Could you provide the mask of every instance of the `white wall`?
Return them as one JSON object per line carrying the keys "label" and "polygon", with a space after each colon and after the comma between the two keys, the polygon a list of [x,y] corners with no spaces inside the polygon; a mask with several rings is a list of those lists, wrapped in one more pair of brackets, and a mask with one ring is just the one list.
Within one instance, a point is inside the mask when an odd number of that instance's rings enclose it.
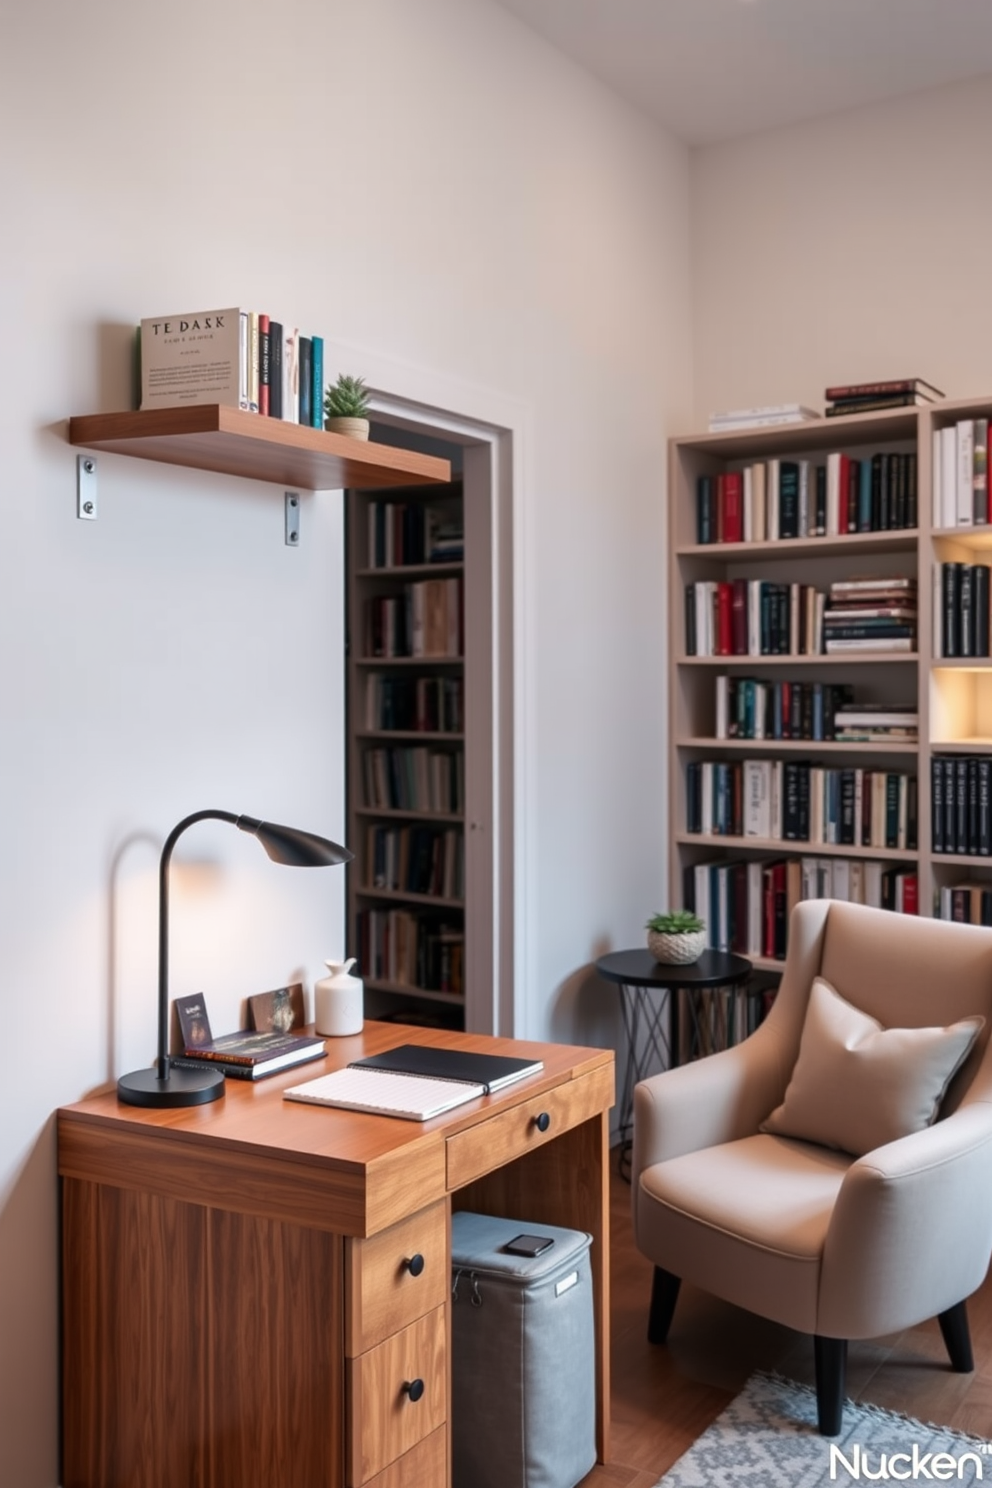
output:
{"label": "white wall", "polygon": [[988,142],[992,128],[992,78],[984,78],[694,153],[692,167],[695,380],[693,426],[704,427],[711,410],[795,400],[822,410],[824,389],[832,384],[921,376],[951,397],[982,396],[992,388],[992,296],[989,291],[989,244],[992,239],[992,195],[988,187]]}
{"label": "white wall", "polygon": [[[284,548],[279,490],[101,455],[99,522],[75,520],[75,452],[64,442],[67,415],[127,406],[129,328],[140,316],[233,303],[260,306],[406,368],[404,395],[440,376],[457,382],[471,414],[473,386],[525,408],[526,447],[518,451],[519,781],[524,804],[519,863],[524,898],[523,1034],[615,1039],[615,1011],[583,969],[598,950],[629,943],[663,895],[661,620],[664,438],[689,415],[688,157],[485,0],[253,3],[44,0],[4,11],[0,108],[5,304],[1,382],[3,539],[0,543],[0,782],[0,986],[7,1046],[0,1118],[0,1482],[46,1488],[56,1482],[56,1190],[52,1110],[152,1057],[157,843],[184,813],[212,804],[339,834],[343,829],[340,497],[306,498],[300,551]],[[241,996],[302,974],[309,984],[342,940],[341,877],[273,868],[255,844],[221,827],[188,834],[174,893],[173,992],[204,990],[216,1027],[233,1027]]]}

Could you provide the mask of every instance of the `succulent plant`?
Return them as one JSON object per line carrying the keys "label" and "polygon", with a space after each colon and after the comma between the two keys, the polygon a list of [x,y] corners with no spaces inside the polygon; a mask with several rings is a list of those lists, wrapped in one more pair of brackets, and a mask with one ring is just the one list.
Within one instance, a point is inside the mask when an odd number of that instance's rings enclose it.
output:
{"label": "succulent plant", "polygon": [[648,930],[668,934],[694,933],[705,929],[705,924],[695,913],[686,910],[654,914],[645,925]]}
{"label": "succulent plant", "polygon": [[367,418],[369,413],[369,397],[363,378],[340,374],[335,384],[327,388],[324,400],[324,413],[327,418]]}

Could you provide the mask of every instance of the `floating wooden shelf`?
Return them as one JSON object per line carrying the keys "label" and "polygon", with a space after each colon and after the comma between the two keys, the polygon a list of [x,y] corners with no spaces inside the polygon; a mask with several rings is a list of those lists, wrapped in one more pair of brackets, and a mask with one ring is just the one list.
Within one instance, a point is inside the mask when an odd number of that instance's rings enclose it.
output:
{"label": "floating wooden shelf", "polygon": [[390,488],[398,484],[419,485],[450,482],[450,462],[432,456],[341,436],[320,430],[219,405],[202,405],[185,408],[71,417],[69,421],[69,444],[96,450],[274,483],[286,487],[304,490]]}

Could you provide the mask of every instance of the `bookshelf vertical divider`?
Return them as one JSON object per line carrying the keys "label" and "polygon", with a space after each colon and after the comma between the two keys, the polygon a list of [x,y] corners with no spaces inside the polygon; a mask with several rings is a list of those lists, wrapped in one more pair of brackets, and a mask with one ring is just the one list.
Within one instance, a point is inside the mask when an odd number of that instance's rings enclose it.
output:
{"label": "bookshelf vertical divider", "polygon": [[[935,755],[992,756],[992,656],[953,660],[934,654],[934,604],[943,604],[937,565],[953,561],[992,564],[992,524],[942,528],[935,504],[934,433],[962,421],[990,418],[992,397],[730,432],[681,436],[669,441],[669,903],[687,904],[688,870],[699,864],[810,858],[882,862],[884,870],[917,875],[918,913],[932,915],[941,889],[968,880],[992,887],[992,854],[935,852],[932,828],[931,769]],[[687,766],[694,761],[727,762],[754,758],[809,761],[814,766],[916,773],[917,846],[887,848],[689,832]],[[916,648],[914,652],[690,656],[687,644],[686,585],[706,580],[762,579],[782,584],[799,583],[827,591],[832,581],[872,576],[915,578],[917,588]],[[714,477],[770,460],[810,461],[810,473],[837,451],[865,461],[878,452],[916,455],[917,525],[805,538],[699,543],[696,487],[700,476]],[[733,677],[852,685],[855,703],[917,704],[917,741],[845,742],[805,739],[717,739],[715,689],[721,672]],[[771,973],[781,969],[781,957],[751,954],[757,969]]]}

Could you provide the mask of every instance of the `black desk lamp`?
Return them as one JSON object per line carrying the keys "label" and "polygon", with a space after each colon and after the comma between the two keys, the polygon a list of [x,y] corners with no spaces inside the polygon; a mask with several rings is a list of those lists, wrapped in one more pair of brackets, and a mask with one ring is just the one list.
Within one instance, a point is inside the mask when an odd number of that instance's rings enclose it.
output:
{"label": "black desk lamp", "polygon": [[168,1052],[168,935],[169,867],[172,851],[180,835],[191,825],[206,819],[225,821],[257,837],[272,861],[285,865],[309,867],[338,865],[348,862],[354,856],[348,849],[310,832],[219,810],[203,810],[186,817],[170,833],[162,849],[159,878],[158,1054],[154,1068],[140,1070],[121,1076],[117,1088],[119,1100],[129,1104],[148,1107],[182,1107],[211,1102],[224,1094],[224,1074],[206,1067],[203,1071],[171,1067]]}

